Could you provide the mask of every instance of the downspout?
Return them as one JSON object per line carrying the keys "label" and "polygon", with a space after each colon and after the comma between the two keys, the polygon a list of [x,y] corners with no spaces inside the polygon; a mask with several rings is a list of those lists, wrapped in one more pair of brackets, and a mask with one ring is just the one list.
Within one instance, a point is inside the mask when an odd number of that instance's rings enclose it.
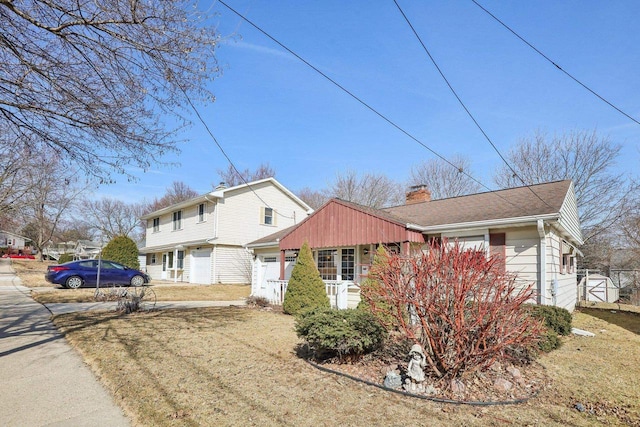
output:
{"label": "downspout", "polygon": [[537,226],[538,232],[540,239],[540,251],[539,272],[540,276],[539,297],[539,305],[546,305],[546,236],[544,226],[544,221],[541,219],[537,219]]}

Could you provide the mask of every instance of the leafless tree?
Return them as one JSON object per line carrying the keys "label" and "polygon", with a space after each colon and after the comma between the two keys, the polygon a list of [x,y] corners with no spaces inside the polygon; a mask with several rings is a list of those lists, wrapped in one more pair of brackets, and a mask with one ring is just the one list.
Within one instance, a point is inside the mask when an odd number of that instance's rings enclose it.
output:
{"label": "leafless tree", "polygon": [[55,153],[33,153],[32,160],[39,166],[27,168],[21,175],[21,179],[27,183],[28,189],[23,198],[19,215],[25,225],[22,233],[31,240],[40,255],[46,243],[50,241],[55,234],[58,227],[81,194],[88,188],[79,181],[74,170],[63,168]]}
{"label": "leafless tree", "polygon": [[426,185],[430,192],[432,199],[442,199],[480,192],[482,188],[480,184],[469,177],[470,173],[470,163],[468,159],[462,156],[456,156],[449,160],[455,167],[439,159],[431,159],[412,167],[410,174],[409,186],[420,185]]}
{"label": "leafless tree", "polygon": [[150,203],[146,204],[141,212],[145,213],[149,213],[190,199],[198,196],[200,194],[181,181],[174,181],[166,190],[165,194],[160,199],[156,198]]}
{"label": "leafless tree", "polygon": [[345,172],[337,174],[335,180],[324,193],[329,197],[334,197],[366,206],[374,208],[380,208],[400,204],[404,202],[405,195],[401,185],[393,181],[384,174],[366,173],[359,175],[356,171],[348,170]]}
{"label": "leafless tree", "polygon": [[615,162],[620,152],[621,146],[610,141],[608,137],[600,137],[596,131],[574,131],[570,133],[551,137],[538,131],[532,139],[524,139],[508,153],[507,160],[516,172],[515,174],[506,165],[499,169],[494,178],[495,183],[504,188],[572,178],[575,187],[577,203],[585,241],[609,229],[624,218],[631,206],[637,187],[630,179],[615,171]]}
{"label": "leafless tree", "polygon": [[[253,181],[271,177],[275,177],[276,173],[274,169],[267,163],[262,163],[254,172],[247,168],[243,171],[237,171],[230,163],[226,170],[219,169],[218,174],[222,183],[229,187],[231,187]],[[215,183],[212,187],[216,187],[219,184]]]}
{"label": "leafless tree", "polygon": [[309,187],[304,187],[295,194],[306,203],[313,209],[316,210],[322,206],[329,198],[326,194],[321,191],[313,190]]}
{"label": "leafless tree", "polygon": [[103,236],[107,242],[117,236],[125,236],[129,237],[135,241],[140,241],[144,233],[141,224],[140,217],[146,207],[142,204],[128,204],[120,200],[109,198],[104,198],[97,200],[84,200],[82,204],[84,215],[84,222],[91,229]]}
{"label": "leafless tree", "polygon": [[[54,151],[62,163],[73,163],[90,175],[109,182],[115,172],[130,177],[125,167],[129,165],[145,169],[158,162],[165,153],[176,150],[176,129],[165,128],[168,122],[184,123],[184,108],[189,106],[189,100],[210,102],[213,98],[206,84],[219,74],[213,53],[219,39],[215,29],[203,22],[208,18],[193,0],[141,1],[134,0],[90,1],[53,0],[23,1],[0,0],[0,116],[0,124],[14,135],[29,140],[35,150],[46,146]],[[174,115],[178,121],[160,120],[160,114]]]}

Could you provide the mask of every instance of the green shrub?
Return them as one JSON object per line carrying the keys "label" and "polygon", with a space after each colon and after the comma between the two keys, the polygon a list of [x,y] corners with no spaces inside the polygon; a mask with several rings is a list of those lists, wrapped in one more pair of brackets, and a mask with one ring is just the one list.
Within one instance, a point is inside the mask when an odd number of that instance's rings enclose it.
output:
{"label": "green shrub", "polygon": [[321,360],[337,356],[342,360],[347,359],[354,360],[381,347],[387,336],[386,330],[369,311],[353,309],[341,310],[322,308],[317,308],[306,312],[297,319],[296,326],[296,331],[299,337],[305,340],[314,357]]}
{"label": "green shrub", "polygon": [[58,264],[61,264],[73,261],[73,255],[65,253],[66,254],[61,254],[58,260],[57,259]]}
{"label": "green shrub", "polygon": [[566,336],[571,333],[572,323],[572,317],[570,312],[563,308],[553,306],[533,305],[530,308],[534,317],[544,320],[545,325],[559,335]]}
{"label": "green shrub", "polygon": [[533,317],[543,320],[547,330],[545,334],[541,336],[538,345],[539,349],[544,352],[548,352],[560,348],[562,344],[559,336],[565,336],[571,334],[571,327],[572,317],[570,312],[563,308],[553,306],[531,305],[529,308]]}
{"label": "green shrub", "polygon": [[102,259],[114,261],[125,265],[130,268],[139,269],[140,267],[138,256],[138,249],[136,244],[133,240],[126,236],[116,236],[102,249]]}
{"label": "green shrub", "polygon": [[313,259],[311,251],[306,241],[301,249],[289,280],[283,302],[283,312],[287,314],[298,315],[304,311],[320,307],[330,308],[330,303],[326,291],[325,285],[321,278]]}

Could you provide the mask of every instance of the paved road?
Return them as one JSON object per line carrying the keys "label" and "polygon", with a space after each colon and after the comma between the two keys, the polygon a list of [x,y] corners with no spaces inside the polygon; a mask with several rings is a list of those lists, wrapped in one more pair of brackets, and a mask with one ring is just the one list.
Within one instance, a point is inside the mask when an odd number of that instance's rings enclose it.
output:
{"label": "paved road", "polygon": [[51,313],[43,306],[35,302],[29,295],[29,289],[20,285],[20,281],[13,273],[9,260],[0,259],[0,425],[21,427],[54,426],[92,427],[97,426],[130,426],[129,421],[115,404],[113,398],[101,385],[81,358],[54,327],[50,320]]}

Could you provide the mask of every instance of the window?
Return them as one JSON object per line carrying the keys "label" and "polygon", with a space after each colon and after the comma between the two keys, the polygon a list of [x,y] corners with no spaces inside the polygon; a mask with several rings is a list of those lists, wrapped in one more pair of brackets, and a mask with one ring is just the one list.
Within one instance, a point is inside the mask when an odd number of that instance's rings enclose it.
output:
{"label": "window", "polygon": [[160,219],[159,217],[157,218],[153,218],[153,232],[159,232],[160,230]]}
{"label": "window", "polygon": [[168,255],[167,268],[171,269],[173,268],[173,264],[174,254],[173,252],[168,252]]}
{"label": "window", "polygon": [[156,264],[157,260],[156,258],[156,254],[154,253],[153,252],[150,256],[150,264]]}
{"label": "window", "polygon": [[182,229],[181,221],[182,217],[182,211],[175,211],[177,212],[173,212],[173,230],[178,230]]}
{"label": "window", "polygon": [[273,216],[273,209],[268,207],[265,207],[264,209],[263,224],[268,225],[274,225]]}
{"label": "window", "polygon": [[198,216],[198,222],[204,222],[205,220],[205,204],[203,203],[201,204],[199,204],[197,208]]}
{"label": "window", "polygon": [[318,269],[323,280],[337,280],[337,268],[336,264],[337,250],[335,249],[330,249],[328,250],[318,250],[317,257],[317,261]]}
{"label": "window", "polygon": [[182,250],[178,250],[177,253],[177,269],[183,269],[184,267],[184,251]]}
{"label": "window", "polygon": [[354,281],[355,261],[355,249],[350,248],[348,249],[342,249],[342,258],[341,279],[345,280]]}
{"label": "window", "polygon": [[267,256],[263,257],[263,262],[268,263],[273,263],[277,262],[277,257],[273,256]]}

